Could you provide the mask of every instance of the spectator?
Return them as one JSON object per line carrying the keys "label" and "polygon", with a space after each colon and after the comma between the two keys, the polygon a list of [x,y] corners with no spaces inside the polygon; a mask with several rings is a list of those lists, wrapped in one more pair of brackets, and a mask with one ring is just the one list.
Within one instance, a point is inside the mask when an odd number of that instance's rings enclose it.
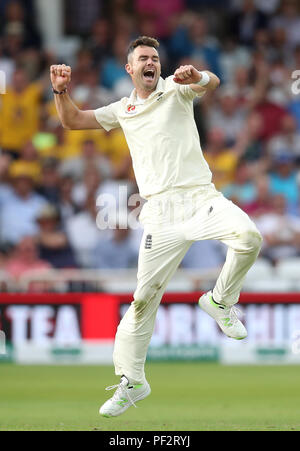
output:
{"label": "spectator", "polygon": [[127,161],[130,156],[130,152],[128,146],[128,145],[123,132],[121,129],[117,128],[110,131],[107,135],[107,141],[106,152],[113,166],[116,170],[124,164],[124,160]]}
{"label": "spectator", "polygon": [[285,108],[287,105],[291,96],[291,74],[284,61],[282,56],[273,60],[270,66],[270,77],[269,75],[270,83],[270,87],[268,95],[270,100]]}
{"label": "spectator", "polygon": [[167,39],[170,34],[172,30],[171,26],[176,16],[183,11],[184,5],[184,0],[165,0],[162,2],[159,0],[153,0],[150,2],[147,0],[135,0],[135,7],[139,15],[139,20],[147,18],[152,21],[153,27],[154,35],[161,40]]}
{"label": "spectator", "polygon": [[264,55],[265,55],[265,57],[266,61],[270,61],[270,52],[272,51],[271,44],[271,35],[270,30],[266,29],[257,29],[255,33],[254,40],[254,44],[253,46],[255,50],[256,51]]}
{"label": "spectator", "polygon": [[238,161],[238,155],[231,149],[226,146],[224,130],[214,127],[208,133],[208,140],[204,155],[213,173],[213,181],[217,188],[217,189],[222,190],[229,184],[233,182]]}
{"label": "spectator", "polygon": [[287,115],[282,118],[278,134],[273,137],[268,144],[268,149],[270,154],[273,158],[279,155],[284,152],[288,153],[293,157],[295,157],[297,162],[300,163],[300,132],[297,131],[297,124],[295,118],[291,115]]}
{"label": "spectator", "polygon": [[243,208],[245,212],[253,218],[259,218],[261,215],[269,213],[272,209],[272,203],[270,189],[270,179],[268,175],[259,175],[255,180],[255,188],[256,194],[255,199],[251,202],[244,204]]}
{"label": "spectator", "polygon": [[270,35],[269,52],[267,53],[269,57],[268,61],[270,62],[274,60],[283,58],[286,65],[290,61],[292,53],[292,50],[287,41],[287,34],[285,29],[281,27],[277,27],[269,30]]}
{"label": "spectator", "polygon": [[62,176],[69,175],[73,177],[74,179],[79,180],[83,179],[85,171],[92,167],[96,168],[100,172],[101,177],[106,178],[112,175],[112,167],[110,162],[108,158],[104,156],[102,152],[98,152],[95,142],[92,140],[85,140],[82,145],[81,154],[77,157],[68,159],[62,162],[60,166],[59,171]]}
{"label": "spectator", "polygon": [[55,123],[51,119],[46,107],[43,106],[40,111],[39,124],[39,130],[34,134],[32,138],[32,142],[38,152],[38,154],[41,159],[45,159],[49,157],[55,157],[57,152],[56,153],[56,148],[58,139],[55,133]]}
{"label": "spectator", "polygon": [[270,85],[269,81],[270,67],[262,58],[262,55],[257,54],[253,61],[253,72],[255,79],[255,83],[252,98],[248,105],[250,109],[260,114],[262,118],[262,124],[261,139],[264,144],[266,142],[277,134],[280,127],[281,120],[287,113],[287,109],[279,105],[270,97]]}
{"label": "spectator", "polygon": [[249,163],[241,160],[238,165],[236,169],[236,173],[234,181],[226,186],[223,190],[223,194],[243,209],[244,205],[246,205],[254,201],[256,197],[256,189],[255,185],[253,181],[254,175],[253,171]]}
{"label": "spectator", "polygon": [[208,34],[207,22],[203,16],[193,14],[190,18],[187,24],[181,24],[170,38],[169,48],[171,53],[175,59],[175,61],[186,57],[190,57],[204,63],[208,69],[215,73],[218,77],[223,78],[220,69],[220,50],[218,42],[216,38]]}
{"label": "spectator", "polygon": [[249,64],[249,61],[251,57],[248,49],[243,46],[239,45],[239,41],[231,35],[225,38],[222,50],[220,57],[220,70],[222,75],[222,79],[225,84],[232,83],[233,78],[237,68],[242,67],[246,68]]}
{"label": "spectator", "polygon": [[72,177],[66,175],[61,178],[59,185],[59,203],[57,207],[61,218],[62,224],[64,230],[66,229],[66,225],[69,219],[75,215],[81,210],[77,207],[72,197],[72,194],[74,185],[74,181]]}
{"label": "spectator", "polygon": [[237,66],[234,72],[232,82],[234,86],[234,90],[236,94],[237,103],[238,107],[247,107],[247,105],[251,96],[250,75],[248,66]]}
{"label": "spectator", "polygon": [[125,65],[127,62],[127,50],[128,40],[122,35],[120,34],[115,37],[113,44],[113,53],[112,57],[107,58],[104,62],[102,67],[101,76],[101,80],[102,85],[108,89],[112,90],[116,96],[118,91],[120,88],[120,83],[125,83],[125,88],[122,97],[131,93],[132,89],[132,83],[125,70]]}
{"label": "spectator", "polygon": [[14,162],[10,168],[10,175],[12,179],[13,187],[13,193],[7,197],[2,206],[1,211],[1,232],[2,240],[7,243],[16,244],[25,236],[32,236],[37,233],[37,229],[36,219],[41,209],[46,203],[46,199],[34,192],[34,175],[28,166],[22,162]]}
{"label": "spectator", "polygon": [[95,250],[95,267],[101,269],[106,269],[129,268],[137,266],[137,259],[138,255],[135,247],[131,239],[131,230],[128,228],[121,228],[117,223],[116,228],[112,231],[112,235],[105,240],[100,241]]}
{"label": "spectator", "polygon": [[238,135],[243,126],[245,119],[245,110],[238,104],[237,90],[233,87],[228,86],[220,89],[218,96],[218,102],[212,107],[208,117],[208,126],[221,129],[224,133],[226,145],[231,146],[235,143]]}
{"label": "spectator", "polygon": [[272,197],[272,211],[262,215],[255,221],[258,228],[263,237],[263,242],[262,255],[270,259],[273,263],[277,263],[280,259],[292,257],[299,255],[300,247],[300,217],[287,213],[287,207],[285,197],[279,194]]}
{"label": "spectator", "polygon": [[74,255],[66,234],[61,228],[59,218],[58,210],[50,204],[41,210],[37,218],[37,222],[39,226],[39,231],[36,236],[36,240],[38,247],[39,254],[41,259],[48,262],[55,268],[73,268],[77,266]]}
{"label": "spectator", "polygon": [[80,104],[87,109],[95,109],[109,104],[116,100],[116,96],[109,90],[98,83],[98,73],[95,69],[91,69],[82,77],[81,81],[78,85],[74,87],[73,94],[74,99]]}
{"label": "spectator", "polygon": [[27,141],[22,147],[20,151],[20,155],[19,162],[23,162],[30,171],[36,181],[38,181],[41,175],[41,163],[38,156],[37,150],[32,141]]}
{"label": "spectator", "polygon": [[266,156],[265,148],[263,144],[261,139],[263,127],[263,121],[262,117],[259,113],[253,112],[247,118],[244,130],[245,137],[246,139],[242,157],[244,161],[248,161],[250,163],[257,162],[255,163],[261,164]]}
{"label": "spectator", "polygon": [[286,201],[287,206],[290,211],[294,211],[298,209],[299,195],[299,188],[298,175],[295,169],[295,164],[294,166],[295,159],[291,154],[282,152],[281,154],[277,155],[274,161],[274,167],[271,173],[270,178],[270,190],[272,194],[282,194]]}
{"label": "spectator", "polygon": [[85,0],[66,0],[65,5],[66,21],[67,29],[70,34],[76,34],[78,33],[84,36],[88,34],[95,20],[101,15],[103,6],[103,0],[90,0],[87,4]]}
{"label": "spectator", "polygon": [[77,207],[82,208],[85,204],[89,196],[94,196],[94,199],[96,199],[96,194],[100,187],[102,182],[99,170],[93,166],[88,166],[84,173],[83,179],[75,183],[74,187],[72,191],[72,197],[73,201]]}
{"label": "spectator", "polygon": [[73,87],[74,86],[84,84],[84,81],[86,77],[89,73],[90,71],[94,70],[93,56],[90,50],[84,47],[78,51],[76,60],[76,64],[72,72]]}
{"label": "spectator", "polygon": [[2,98],[2,103],[0,107],[0,147],[10,153],[14,156],[18,156],[21,148],[25,142],[29,141],[38,130],[39,114],[39,110],[41,95],[41,86],[37,83],[29,83],[26,73],[21,69],[17,69],[13,76],[12,86],[8,86],[6,94]]}
{"label": "spectator", "polygon": [[99,187],[97,191],[97,197],[102,196],[105,203],[109,208],[110,205],[113,209],[114,207],[121,208],[121,210],[126,210],[128,203],[128,199],[134,192],[136,186],[131,176],[132,169],[131,164],[131,160],[130,156],[126,156],[123,160],[121,164],[115,169],[113,174],[111,178],[104,181]]}
{"label": "spectator", "polygon": [[288,43],[291,47],[295,47],[296,45],[300,44],[300,25],[299,8],[299,4],[297,0],[282,0],[281,10],[279,14],[273,18],[270,24],[270,28],[283,28],[287,35],[287,39]]}
{"label": "spectator", "polygon": [[285,115],[286,114],[286,110],[268,99],[269,98],[265,98],[265,99],[261,101],[259,105],[256,107],[255,111],[262,115],[263,121],[262,120],[263,126],[261,137],[262,141],[266,141],[270,139],[276,135],[280,127],[280,123]]}
{"label": "spectator", "polygon": [[70,241],[70,243],[75,253],[76,259],[80,266],[87,268],[93,268],[94,261],[95,249],[99,241],[107,239],[110,234],[110,230],[99,231],[96,223],[97,213],[95,199],[94,195],[90,195],[86,200],[83,210],[75,215],[69,218],[66,223],[66,231]]}
{"label": "spectator", "polygon": [[[1,23],[0,24],[0,35],[3,39],[5,53],[9,57],[16,59],[21,57],[24,51],[33,45],[39,48],[39,37],[35,33],[32,24],[25,23],[25,11],[20,1],[10,1],[5,9],[5,13]],[[34,43],[35,38],[36,38],[36,42]]]}
{"label": "spectator", "polygon": [[254,41],[255,32],[260,29],[267,28],[267,19],[266,15],[262,12],[256,9],[255,5],[254,0],[244,0],[242,3],[242,7],[240,11],[235,14],[231,19],[232,26],[234,34],[238,39],[241,43],[247,46],[252,46]]}
{"label": "spectator", "polygon": [[257,9],[268,15],[270,15],[274,14],[277,10],[280,4],[280,1],[282,0],[255,0],[255,4]]}
{"label": "spectator", "polygon": [[39,188],[38,191],[48,202],[58,206],[59,200],[59,187],[60,177],[58,169],[59,165],[59,161],[55,158],[50,157],[44,160],[42,164],[42,170]]}
{"label": "spectator", "polygon": [[101,65],[104,59],[110,56],[111,52],[111,28],[108,20],[104,18],[99,18],[94,22],[91,30],[91,34],[88,38],[86,44],[87,48],[90,50],[93,57],[94,65],[97,66]]}
{"label": "spectator", "polygon": [[11,257],[7,261],[5,265],[5,271],[11,276],[17,280],[22,276],[29,272],[34,271],[43,271],[47,272],[52,266],[46,261],[40,259],[38,255],[37,246],[33,237],[31,236],[25,236],[17,243],[13,251]]}

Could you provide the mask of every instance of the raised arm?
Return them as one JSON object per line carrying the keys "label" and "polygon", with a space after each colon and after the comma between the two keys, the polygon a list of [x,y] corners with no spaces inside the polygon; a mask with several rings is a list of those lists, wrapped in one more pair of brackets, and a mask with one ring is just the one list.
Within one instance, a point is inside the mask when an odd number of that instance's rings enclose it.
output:
{"label": "raised arm", "polygon": [[88,110],[84,111],[79,109],[73,102],[67,92],[67,87],[71,79],[71,66],[61,65],[52,65],[50,68],[50,77],[53,89],[56,93],[54,92],[55,103],[58,114],[63,127],[67,129],[77,130],[82,129],[97,129],[102,128],[96,119],[93,110]]}
{"label": "raised arm", "polygon": [[[207,90],[213,91],[218,87],[220,83],[220,79],[216,75],[209,71],[199,72],[194,66],[190,65],[184,65],[186,66],[181,66],[175,71],[174,76],[174,81],[179,84],[185,84],[183,85],[189,84],[192,90],[198,93],[201,93]],[[202,81],[207,83],[203,86],[196,84]],[[203,79],[205,76],[205,80]]]}

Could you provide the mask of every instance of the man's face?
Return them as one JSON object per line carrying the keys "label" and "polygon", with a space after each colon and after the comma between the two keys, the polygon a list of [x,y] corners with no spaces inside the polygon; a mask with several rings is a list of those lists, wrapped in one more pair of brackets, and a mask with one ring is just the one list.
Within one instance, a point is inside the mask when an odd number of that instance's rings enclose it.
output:
{"label": "man's face", "polygon": [[21,197],[26,197],[32,192],[33,186],[33,182],[31,178],[27,176],[20,176],[15,179],[14,184],[14,188],[16,193]]}
{"label": "man's face", "polygon": [[138,46],[129,56],[128,64],[125,65],[126,70],[130,75],[132,79],[133,83],[135,87],[142,90],[151,92],[155,90],[158,81],[161,73],[161,66],[158,53],[156,49],[152,47],[144,46]]}

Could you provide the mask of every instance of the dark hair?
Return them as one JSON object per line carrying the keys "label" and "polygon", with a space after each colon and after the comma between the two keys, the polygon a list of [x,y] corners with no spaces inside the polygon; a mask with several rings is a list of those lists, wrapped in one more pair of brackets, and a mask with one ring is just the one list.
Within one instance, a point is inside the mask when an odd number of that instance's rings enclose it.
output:
{"label": "dark hair", "polygon": [[159,43],[156,39],[151,37],[145,36],[139,36],[136,40],[132,41],[129,45],[127,55],[128,56],[139,46],[146,46],[155,48],[157,50],[160,44]]}

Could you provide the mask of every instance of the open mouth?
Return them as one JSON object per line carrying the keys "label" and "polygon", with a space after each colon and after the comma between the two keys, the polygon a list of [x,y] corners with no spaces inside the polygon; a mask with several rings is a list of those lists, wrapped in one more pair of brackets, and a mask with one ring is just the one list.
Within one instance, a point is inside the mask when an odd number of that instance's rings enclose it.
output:
{"label": "open mouth", "polygon": [[154,81],[155,71],[151,69],[147,69],[143,74],[144,79],[148,81],[153,81],[153,79]]}

